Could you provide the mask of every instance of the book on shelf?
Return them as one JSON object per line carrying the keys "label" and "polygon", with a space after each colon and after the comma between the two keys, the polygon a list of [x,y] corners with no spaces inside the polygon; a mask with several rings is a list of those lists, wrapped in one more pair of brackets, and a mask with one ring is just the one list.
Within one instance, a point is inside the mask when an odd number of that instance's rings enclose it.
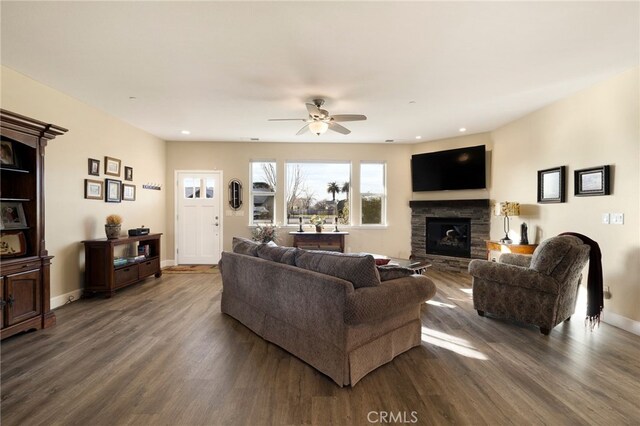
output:
{"label": "book on shelf", "polygon": [[149,257],[150,255],[150,247],[148,244],[138,245],[138,255],[142,255],[145,257]]}
{"label": "book on shelf", "polygon": [[113,262],[114,264],[114,266],[122,266],[127,264],[128,262],[129,261],[125,258],[115,258]]}
{"label": "book on shelf", "polygon": [[137,255],[139,256],[129,257],[127,259],[129,263],[135,263],[146,259],[147,258],[143,255]]}

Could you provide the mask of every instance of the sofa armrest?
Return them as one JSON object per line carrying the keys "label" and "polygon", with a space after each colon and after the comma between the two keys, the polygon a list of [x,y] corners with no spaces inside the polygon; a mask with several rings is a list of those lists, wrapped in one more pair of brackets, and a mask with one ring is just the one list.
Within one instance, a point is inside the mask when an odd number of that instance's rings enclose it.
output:
{"label": "sofa armrest", "polygon": [[499,258],[499,263],[508,264],[522,267],[529,268],[531,262],[532,256],[526,256],[517,254],[509,253],[503,253]]}
{"label": "sofa armrest", "polygon": [[384,318],[394,314],[414,305],[418,305],[432,298],[436,292],[436,286],[428,277],[418,274],[386,281],[375,287],[367,287],[356,289],[353,293],[348,295],[344,319],[347,324],[354,325]]}
{"label": "sofa armrest", "polygon": [[506,285],[525,288],[533,290],[556,294],[558,293],[558,284],[553,278],[540,273],[534,270],[519,266],[512,265],[504,263],[499,263],[483,260],[475,259],[470,262],[468,269],[469,273],[475,278]]}

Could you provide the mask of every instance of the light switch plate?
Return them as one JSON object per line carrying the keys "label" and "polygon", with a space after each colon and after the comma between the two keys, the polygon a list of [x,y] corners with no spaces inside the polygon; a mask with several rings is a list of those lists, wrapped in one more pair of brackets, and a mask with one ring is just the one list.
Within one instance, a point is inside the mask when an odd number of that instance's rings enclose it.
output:
{"label": "light switch plate", "polygon": [[622,213],[612,213],[611,216],[611,223],[613,224],[617,224],[622,225],[624,222],[624,214]]}
{"label": "light switch plate", "polygon": [[610,214],[608,213],[603,213],[602,216],[602,224],[610,224]]}

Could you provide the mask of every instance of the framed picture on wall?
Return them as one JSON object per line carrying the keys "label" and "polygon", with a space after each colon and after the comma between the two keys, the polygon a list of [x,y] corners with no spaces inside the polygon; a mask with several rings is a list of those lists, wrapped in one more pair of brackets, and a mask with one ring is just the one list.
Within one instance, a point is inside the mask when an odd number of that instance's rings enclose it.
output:
{"label": "framed picture on wall", "polygon": [[134,185],[126,184],[122,184],[122,200],[125,201],[135,201],[136,197],[136,186]]}
{"label": "framed picture on wall", "polygon": [[89,158],[88,161],[88,174],[90,175],[99,176],[100,174],[100,160]]}
{"label": "framed picture on wall", "polygon": [[128,166],[125,166],[124,169],[124,180],[131,181],[133,181],[133,168]]}
{"label": "framed picture on wall", "polygon": [[574,196],[593,196],[610,195],[610,166],[608,165],[591,168],[578,170],[574,170]]}
{"label": "framed picture on wall", "polygon": [[103,182],[98,180],[85,179],[85,187],[84,189],[85,199],[89,199],[102,200],[103,198]]}
{"label": "framed picture on wall", "polygon": [[18,167],[13,142],[8,140],[0,140],[0,166],[7,168],[14,168]]}
{"label": "framed picture on wall", "polygon": [[105,169],[104,173],[107,175],[116,176],[120,176],[121,162],[121,160],[114,158],[106,156],[105,157]]}
{"label": "framed picture on wall", "polygon": [[117,203],[121,202],[121,181],[112,179],[105,179],[105,201],[108,202]]}
{"label": "framed picture on wall", "polygon": [[552,168],[538,171],[537,194],[537,203],[563,203],[566,199],[565,191],[566,175],[566,166]]}

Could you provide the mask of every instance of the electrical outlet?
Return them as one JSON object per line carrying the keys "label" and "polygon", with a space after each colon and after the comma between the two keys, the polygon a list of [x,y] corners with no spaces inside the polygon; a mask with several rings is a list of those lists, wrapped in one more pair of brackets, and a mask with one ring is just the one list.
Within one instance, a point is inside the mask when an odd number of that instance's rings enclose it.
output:
{"label": "electrical outlet", "polygon": [[609,299],[611,298],[610,287],[608,286],[604,286],[603,289],[603,295],[605,299]]}
{"label": "electrical outlet", "polygon": [[603,213],[602,216],[602,224],[610,224],[610,214],[608,213]]}
{"label": "electrical outlet", "polygon": [[617,224],[622,225],[624,222],[624,214],[622,213],[612,213],[611,216],[611,223],[613,224]]}

